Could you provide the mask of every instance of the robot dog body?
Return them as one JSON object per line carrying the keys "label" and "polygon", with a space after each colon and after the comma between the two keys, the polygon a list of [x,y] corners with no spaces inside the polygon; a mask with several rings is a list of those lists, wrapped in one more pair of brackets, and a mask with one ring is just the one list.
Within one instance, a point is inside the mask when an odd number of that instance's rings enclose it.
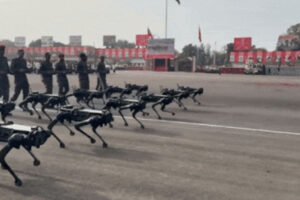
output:
{"label": "robot dog body", "polygon": [[[102,141],[103,148],[107,148],[109,146],[108,145],[96,130],[97,130],[98,127],[103,127],[108,125],[112,126],[111,124],[114,120],[112,114],[109,112],[105,110],[97,110],[81,108],[76,108],[73,106],[66,106],[61,109],[61,111],[53,121],[49,124],[48,129],[52,131],[52,130],[59,122],[63,125],[69,130],[71,135],[76,135],[73,131],[69,126],[65,124],[65,121],[70,122],[68,123],[74,124],[75,129],[81,133],[89,139],[92,144],[96,142],[96,140],[90,136],[85,132],[82,129],[82,127],[89,125],[92,127],[92,130],[95,135]],[[58,140],[60,144],[60,145],[63,149],[65,147],[64,143],[60,140]]]}
{"label": "robot dog body", "polygon": [[[42,108],[41,110],[50,121],[52,120],[48,113],[46,111],[47,108],[53,108],[57,107],[57,108],[67,104],[67,96],[61,96],[53,94],[48,94],[33,92],[35,93],[32,93],[23,101],[18,105],[23,109],[23,111],[27,112],[31,115],[33,115],[33,112],[34,111],[37,115],[39,119],[42,119],[42,117],[38,111],[37,112],[36,106],[39,104],[41,104]],[[33,111],[31,110],[28,106],[29,103],[30,105],[31,103],[32,107]]]}
{"label": "robot dog body", "polygon": [[131,92],[135,92],[135,96],[137,96],[137,97],[141,95],[143,93],[147,92],[149,88],[148,85],[139,85],[135,84],[125,83],[125,88],[130,90]]}
{"label": "robot dog body", "polygon": [[105,109],[111,111],[111,109],[119,110],[118,111],[118,112],[122,118],[125,126],[128,126],[128,123],[124,116],[122,111],[127,110],[128,110],[132,113],[132,117],[139,123],[141,128],[143,129],[145,128],[143,124],[140,120],[138,120],[136,116],[139,112],[143,113],[144,117],[145,115],[149,115],[148,113],[144,112],[144,109],[146,109],[146,102],[142,100],[131,99],[115,98],[111,98],[106,104],[104,108]]}
{"label": "robot dog body", "polygon": [[152,109],[155,113],[157,115],[158,119],[162,119],[162,118],[158,112],[157,113],[156,107],[160,105],[161,106],[160,110],[163,112],[171,113],[174,117],[175,113],[173,112],[171,112],[166,110],[166,106],[170,104],[174,101],[174,97],[170,96],[170,95],[152,94],[146,95],[148,94],[142,94],[144,95],[140,96],[140,99],[148,104],[151,103],[152,103]]}
{"label": "robot dog body", "polygon": [[71,95],[74,96],[76,98],[76,102],[80,105],[83,105],[80,103],[83,103],[89,107],[91,108],[95,108],[94,100],[97,99],[102,99],[104,105],[105,103],[105,98],[111,98],[113,95],[118,94],[118,95],[121,99],[124,95],[130,95],[132,91],[130,89],[117,87],[118,86],[109,86],[105,91],[91,90],[83,90],[79,89],[75,90],[73,94]]}
{"label": "robot dog body", "polygon": [[177,103],[179,107],[183,107],[186,111],[187,109],[183,103],[182,100],[185,99],[189,98],[190,94],[188,91],[177,90],[165,88],[166,89],[162,89],[161,92],[164,95],[168,95],[173,97],[175,102]]}
{"label": "robot dog body", "polygon": [[4,123],[6,121],[6,117],[10,115],[9,114],[15,109],[15,103],[9,102],[7,103],[0,103],[0,111],[1,115],[1,119]]}
{"label": "robot dog body", "polygon": [[204,89],[202,88],[196,88],[186,87],[178,85],[178,90],[183,91],[185,91],[189,93],[190,95],[189,97],[195,102],[193,103],[197,103],[198,105],[202,104],[195,98],[198,96],[202,95],[204,93]]}
{"label": "robot dog body", "polygon": [[8,164],[5,159],[8,154],[14,149],[19,149],[22,147],[27,151],[34,160],[33,165],[35,166],[39,166],[40,162],[36,156],[32,153],[31,149],[34,147],[38,148],[45,143],[51,135],[51,132],[40,127],[32,127],[20,125],[10,124],[0,124],[0,139],[2,142],[6,142],[6,145],[1,149],[0,154],[0,162],[3,169],[8,171],[12,175],[15,180],[15,186],[22,186],[22,181],[11,168]]}

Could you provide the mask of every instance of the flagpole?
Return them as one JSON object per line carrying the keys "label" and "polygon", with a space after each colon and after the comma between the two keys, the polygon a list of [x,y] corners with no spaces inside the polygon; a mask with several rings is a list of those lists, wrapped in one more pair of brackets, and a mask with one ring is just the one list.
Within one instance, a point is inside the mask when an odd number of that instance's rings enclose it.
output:
{"label": "flagpole", "polygon": [[169,37],[168,36],[168,0],[166,0],[165,3],[166,3],[165,8],[165,38]]}

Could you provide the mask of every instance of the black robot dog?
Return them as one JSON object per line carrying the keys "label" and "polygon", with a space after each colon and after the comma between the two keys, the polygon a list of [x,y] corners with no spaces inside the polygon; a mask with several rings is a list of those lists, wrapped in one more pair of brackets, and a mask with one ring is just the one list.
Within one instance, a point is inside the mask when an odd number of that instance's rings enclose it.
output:
{"label": "black robot dog", "polygon": [[22,186],[22,182],[20,178],[16,174],[8,164],[5,159],[10,152],[14,149],[19,149],[22,147],[28,152],[33,159],[33,166],[39,166],[40,162],[36,156],[32,152],[32,147],[40,148],[48,139],[51,135],[51,132],[40,127],[32,127],[20,125],[10,123],[8,124],[0,124],[0,141],[6,142],[6,145],[1,149],[0,154],[0,162],[3,170],[7,170],[11,174],[15,180],[15,186]]}

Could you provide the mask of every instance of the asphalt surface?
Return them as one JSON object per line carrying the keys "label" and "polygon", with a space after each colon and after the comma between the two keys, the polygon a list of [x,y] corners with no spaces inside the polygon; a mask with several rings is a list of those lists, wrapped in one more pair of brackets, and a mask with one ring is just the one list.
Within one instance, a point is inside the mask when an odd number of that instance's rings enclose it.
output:
{"label": "asphalt surface", "polygon": [[[15,187],[12,177],[6,171],[0,171],[0,199],[63,200],[79,199],[86,200],[104,200],[108,199],[119,200],[168,200],[173,199],[200,200],[242,200],[247,199],[298,200],[300,196],[300,108],[300,81],[298,77],[277,77],[176,73],[134,72],[119,72],[108,76],[108,84],[123,86],[125,82],[141,84],[149,84],[151,92],[158,93],[160,87],[176,88],[176,83],[194,87],[204,87],[206,93],[198,99],[203,103],[199,106],[190,101],[184,101],[189,110],[185,111],[173,104],[168,108],[176,113],[176,117],[163,113],[164,120],[157,120],[151,111],[150,117],[142,118],[147,129],[141,130],[137,123],[128,117],[130,127],[124,127],[120,118],[116,117],[113,129],[105,128],[100,131],[109,144],[109,149],[102,149],[99,142],[93,145],[81,135],[70,136],[67,130],[60,126],[54,129],[67,145],[67,149],[60,149],[56,141],[52,138],[40,149],[34,151],[43,164],[39,167],[33,167],[31,157],[22,150],[12,152],[7,159],[8,162],[24,182],[24,186],[20,188]],[[39,120],[17,110],[10,119],[19,124],[47,126],[47,120]],[[43,88],[38,75],[30,75],[32,90],[37,91]],[[77,77],[71,75],[70,80],[72,86],[76,87]],[[96,76],[91,76],[91,86],[96,86]]]}

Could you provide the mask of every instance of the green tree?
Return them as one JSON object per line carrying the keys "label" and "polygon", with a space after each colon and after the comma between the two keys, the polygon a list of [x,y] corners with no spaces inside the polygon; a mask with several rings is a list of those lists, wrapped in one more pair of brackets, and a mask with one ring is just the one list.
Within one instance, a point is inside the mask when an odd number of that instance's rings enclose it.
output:
{"label": "green tree", "polygon": [[135,48],[135,44],[133,43],[131,43],[126,40],[118,40],[113,46],[113,48],[122,48],[120,49],[129,48]]}
{"label": "green tree", "polygon": [[29,47],[41,47],[42,45],[41,39],[36,39],[38,40],[31,41],[29,45]]}
{"label": "green tree", "polygon": [[9,40],[2,40],[1,39],[0,44],[5,46],[8,47],[15,47],[15,43],[13,41]]}
{"label": "green tree", "polygon": [[[296,51],[300,50],[300,23],[293,25],[287,29],[287,34],[285,35],[279,36],[276,49],[279,51]],[[290,36],[292,37],[289,37]]]}
{"label": "green tree", "polygon": [[287,33],[290,35],[298,35],[300,38],[300,23],[299,23],[295,25],[294,25],[289,28],[288,27]]}

